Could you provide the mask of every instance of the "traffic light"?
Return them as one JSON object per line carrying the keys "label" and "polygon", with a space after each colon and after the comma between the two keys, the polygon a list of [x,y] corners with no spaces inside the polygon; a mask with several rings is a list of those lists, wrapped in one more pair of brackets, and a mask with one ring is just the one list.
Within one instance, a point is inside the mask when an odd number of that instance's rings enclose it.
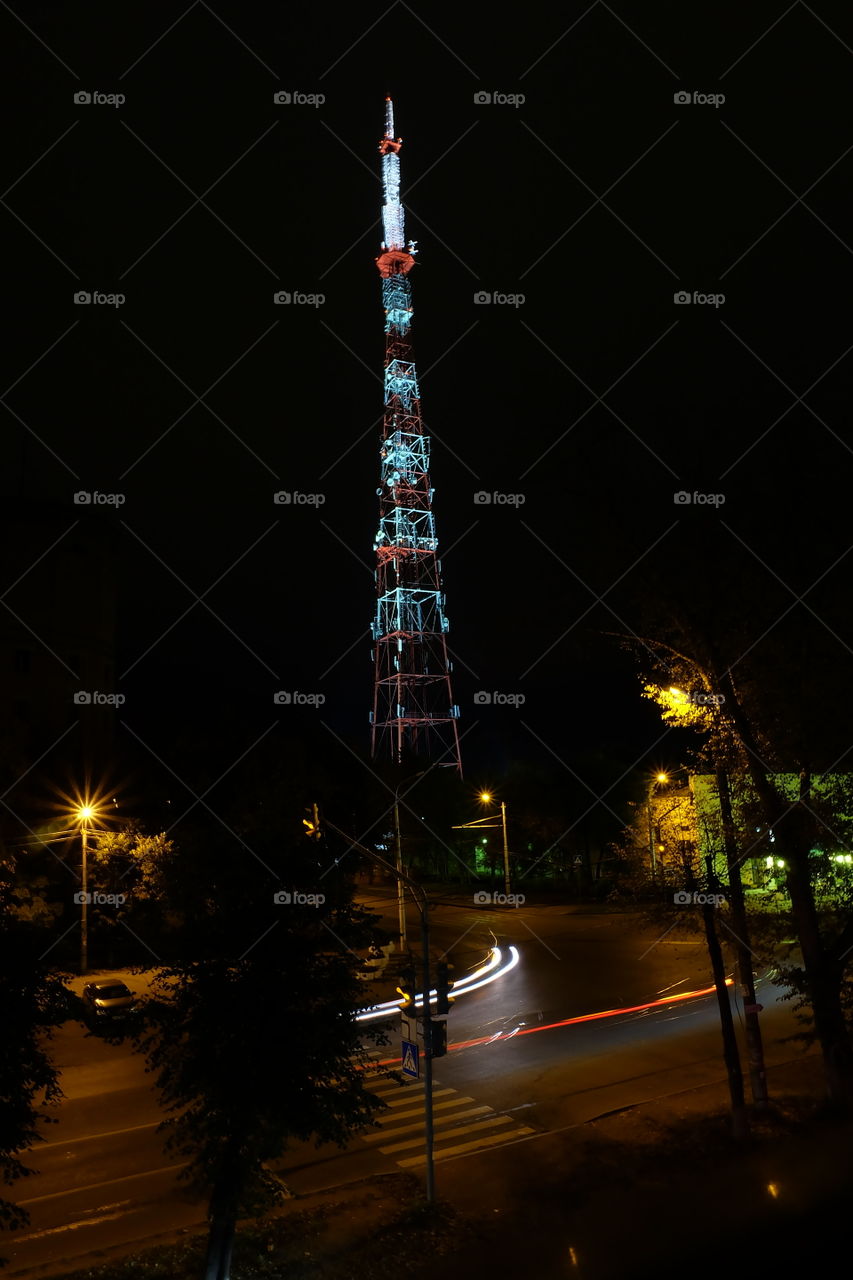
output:
{"label": "traffic light", "polygon": [[431,1043],[431,1057],[434,1058],[445,1056],[447,1052],[447,1023],[444,1019],[438,1020],[433,1018],[430,1025]]}
{"label": "traffic light", "polygon": [[401,970],[399,983],[397,990],[404,999],[405,1003],[402,1007],[404,1012],[408,1010],[414,1005],[416,992],[416,977],[414,967],[410,965]]}
{"label": "traffic light", "polygon": [[451,997],[449,993],[454,984],[449,979],[449,971],[453,968],[444,961],[438,961],[437,968],[436,988],[437,992],[437,1014],[442,1015],[449,1014]]}
{"label": "traffic light", "polygon": [[322,835],[317,804],[313,804],[310,808],[306,808],[305,812],[310,816],[303,818],[303,825],[306,829],[304,834],[311,838],[320,839]]}

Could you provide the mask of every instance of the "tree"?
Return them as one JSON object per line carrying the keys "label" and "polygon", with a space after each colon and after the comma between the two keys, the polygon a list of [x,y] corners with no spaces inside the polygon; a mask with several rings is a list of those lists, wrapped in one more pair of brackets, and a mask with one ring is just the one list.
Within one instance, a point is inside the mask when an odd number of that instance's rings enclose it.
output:
{"label": "tree", "polygon": [[[30,899],[21,899],[14,886],[15,868],[11,858],[0,861],[0,1020],[2,1027],[0,1066],[0,1176],[7,1187],[34,1172],[22,1163],[20,1156],[41,1139],[39,1125],[53,1120],[41,1108],[57,1104],[62,1096],[56,1069],[45,1044],[53,1029],[67,1016],[67,998],[61,975],[48,973],[44,962],[45,930],[32,921]],[[19,1229],[30,1221],[27,1210],[4,1198],[0,1198],[0,1226],[6,1229]]]}
{"label": "tree", "polygon": [[[813,772],[830,765],[846,742],[838,713],[851,682],[851,672],[842,667],[838,679],[839,708],[830,708],[823,691],[827,672],[839,669],[838,659],[826,639],[793,610],[736,661],[728,656],[739,651],[740,635],[715,624],[709,615],[688,614],[684,607],[658,601],[659,623],[657,634],[622,639],[637,652],[658,689],[700,690],[716,709],[705,728],[715,734],[721,761],[734,755],[750,781],[786,868],[786,882],[803,959],[803,986],[807,991],[823,1056],[828,1098],[835,1104],[853,1106],[853,1050],[840,991],[853,946],[853,912],[841,919],[821,919],[815,899],[815,867],[810,855],[820,832],[820,819],[812,799]],[[777,779],[786,773],[796,773],[800,779],[798,796],[791,801]]]}
{"label": "tree", "polygon": [[371,941],[373,917],[353,904],[351,883],[317,840],[281,838],[288,823],[271,786],[262,799],[241,789],[224,818],[180,824],[171,842],[160,842],[145,870],[146,884],[164,906],[181,901],[181,916],[170,939],[171,961],[155,973],[145,1028],[137,1040],[160,1089],[168,1117],[163,1126],[167,1147],[188,1162],[182,1176],[209,1198],[211,1227],[205,1276],[228,1277],[237,1217],[269,1205],[282,1191],[265,1167],[295,1139],[343,1144],[351,1133],[368,1125],[380,1103],[364,1087],[364,1029],[354,1020],[361,993],[358,950]]}

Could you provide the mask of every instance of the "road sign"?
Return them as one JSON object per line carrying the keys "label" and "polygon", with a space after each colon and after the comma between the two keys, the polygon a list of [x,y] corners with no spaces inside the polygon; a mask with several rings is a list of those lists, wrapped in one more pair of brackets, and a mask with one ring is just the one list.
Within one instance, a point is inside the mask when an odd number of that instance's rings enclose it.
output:
{"label": "road sign", "polygon": [[419,1078],[419,1050],[417,1044],[410,1041],[402,1040],[402,1058],[401,1067],[402,1073],[413,1078]]}

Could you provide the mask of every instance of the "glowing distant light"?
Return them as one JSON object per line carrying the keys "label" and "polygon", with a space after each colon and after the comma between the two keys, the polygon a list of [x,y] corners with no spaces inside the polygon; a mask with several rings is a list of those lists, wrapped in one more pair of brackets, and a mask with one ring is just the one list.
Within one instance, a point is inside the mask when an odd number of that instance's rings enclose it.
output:
{"label": "glowing distant light", "polygon": [[91,806],[87,805],[85,806],[81,806],[78,812],[78,817],[83,820],[87,820],[94,816],[95,809]]}
{"label": "glowing distant light", "polygon": [[574,1247],[570,1247],[569,1252],[569,1258],[571,1263],[573,1267],[577,1268],[579,1264],[578,1257],[576,1251]]}
{"label": "glowing distant light", "polygon": [[772,868],[774,864],[774,859],[771,854],[765,858],[765,866],[768,868]]}
{"label": "glowing distant light", "polygon": [[783,859],[776,858],[776,864],[777,868],[785,868],[785,863]]}
{"label": "glowing distant light", "polygon": [[778,1198],[779,1192],[779,1186],[774,1182],[770,1182],[772,1183],[768,1183],[767,1188],[768,1192],[773,1199]]}
{"label": "glowing distant light", "polygon": [[659,783],[664,783],[669,781],[669,776],[665,773],[661,772],[656,775],[656,781]]}
{"label": "glowing distant light", "polygon": [[489,803],[492,799],[492,794],[487,791],[485,791],[480,794],[480,800],[485,803]]}

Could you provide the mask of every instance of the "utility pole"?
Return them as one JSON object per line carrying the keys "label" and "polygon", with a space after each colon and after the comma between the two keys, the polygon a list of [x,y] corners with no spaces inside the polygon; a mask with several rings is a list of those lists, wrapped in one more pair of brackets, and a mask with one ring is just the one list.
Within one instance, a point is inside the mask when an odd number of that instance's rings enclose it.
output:
{"label": "utility pole", "polygon": [[402,841],[399,810],[399,795],[400,787],[406,782],[414,782],[430,770],[424,769],[399,782],[394,792],[395,859],[396,863],[398,907],[398,922],[401,953],[408,949],[405,898],[405,882],[403,876],[402,847]]}
{"label": "utility pole", "polygon": [[508,844],[507,836],[506,807],[505,802],[501,801],[502,830],[503,834],[503,849],[505,893],[508,898],[511,892],[510,871]]}
{"label": "utility pole", "polygon": [[399,812],[399,798],[395,791],[394,810],[395,838],[396,870],[397,876],[398,920],[399,944],[401,953],[405,953],[408,947],[407,936],[407,927],[405,905],[405,886],[402,877],[403,868],[402,857],[402,845]]}
{"label": "utility pole", "polygon": [[[498,814],[491,814],[468,823],[454,824],[453,829],[471,829],[475,830],[494,829],[500,825],[502,830],[505,895],[508,899],[511,894],[511,879],[507,831],[506,808],[505,801],[500,801],[501,821],[499,825],[495,820]],[[489,803],[493,801],[493,795],[489,792],[482,792],[479,799],[484,803]]]}

